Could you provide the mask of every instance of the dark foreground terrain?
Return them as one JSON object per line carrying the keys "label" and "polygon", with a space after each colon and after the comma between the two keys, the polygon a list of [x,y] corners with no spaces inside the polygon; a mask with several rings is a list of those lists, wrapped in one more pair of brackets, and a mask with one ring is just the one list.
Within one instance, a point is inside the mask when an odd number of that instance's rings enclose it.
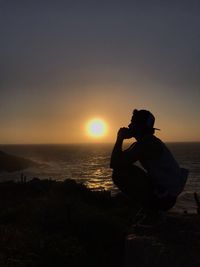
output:
{"label": "dark foreground terrain", "polygon": [[185,267],[200,266],[200,215],[169,214],[166,221],[160,226],[153,229],[147,229],[131,227],[131,222],[138,208],[124,200],[111,197],[109,192],[92,192],[83,185],[77,183],[72,180],[67,180],[63,182],[59,182],[48,180],[40,180],[36,178],[28,182],[9,182],[0,184],[0,266],[67,266],[72,267],[77,266],[88,267],[113,266],[117,267],[128,266],[176,266]]}

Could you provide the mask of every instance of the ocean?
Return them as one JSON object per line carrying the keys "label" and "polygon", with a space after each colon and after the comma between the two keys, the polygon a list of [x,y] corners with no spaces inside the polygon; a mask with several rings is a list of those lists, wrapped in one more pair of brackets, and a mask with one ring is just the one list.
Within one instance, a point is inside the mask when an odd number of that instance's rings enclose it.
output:
{"label": "ocean", "polygon": [[[116,189],[112,182],[111,177],[112,171],[109,166],[110,157],[113,145],[109,144],[73,144],[71,145],[0,145],[0,150],[15,155],[30,159],[38,163],[36,167],[32,167],[25,170],[22,172],[27,176],[27,180],[37,177],[41,179],[49,178],[61,181],[70,178],[83,183],[93,190],[110,190],[115,193]],[[196,212],[196,207],[193,196],[194,192],[200,193],[200,142],[186,143],[167,143],[168,148],[170,149],[181,166],[189,169],[189,177],[183,193],[180,196],[174,209],[180,212],[185,212],[192,213]],[[13,179],[19,181],[22,171],[19,172],[9,173],[4,172],[0,174],[0,181],[4,181]]]}

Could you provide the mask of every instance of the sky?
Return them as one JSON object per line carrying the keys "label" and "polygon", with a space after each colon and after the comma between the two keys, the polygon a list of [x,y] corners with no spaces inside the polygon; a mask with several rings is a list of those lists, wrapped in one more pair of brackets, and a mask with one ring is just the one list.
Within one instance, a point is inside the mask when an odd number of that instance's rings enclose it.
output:
{"label": "sky", "polygon": [[165,141],[200,141],[200,26],[200,0],[147,1],[141,0],[132,1],[104,0],[95,1],[79,0],[54,1],[36,0],[0,0],[0,31],[1,35],[0,50],[0,144],[23,143],[85,143],[97,141],[86,135],[85,126],[90,119],[98,117],[104,119],[108,126],[108,133],[97,142],[114,142],[118,128],[127,126],[130,120],[133,109],[148,109],[153,113],[156,119],[155,126],[161,129],[156,136]]}

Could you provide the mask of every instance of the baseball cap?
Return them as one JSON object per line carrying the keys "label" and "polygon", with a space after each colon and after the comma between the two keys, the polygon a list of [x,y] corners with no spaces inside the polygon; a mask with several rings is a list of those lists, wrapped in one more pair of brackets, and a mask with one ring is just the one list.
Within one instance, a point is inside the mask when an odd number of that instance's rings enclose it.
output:
{"label": "baseball cap", "polygon": [[134,109],[133,112],[132,120],[131,120],[134,125],[137,126],[145,126],[150,129],[159,130],[161,129],[155,128],[154,129],[155,118],[154,116],[150,111],[146,110],[140,110]]}

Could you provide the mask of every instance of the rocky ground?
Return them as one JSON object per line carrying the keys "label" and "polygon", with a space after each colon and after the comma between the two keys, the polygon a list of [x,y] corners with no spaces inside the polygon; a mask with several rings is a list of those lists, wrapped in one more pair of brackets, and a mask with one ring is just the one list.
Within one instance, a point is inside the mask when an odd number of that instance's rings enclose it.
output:
{"label": "rocky ground", "polygon": [[28,181],[0,183],[0,266],[68,266],[72,267],[79,266],[95,267],[106,266],[124,267],[135,266],[178,266],[183,267],[200,266],[200,215],[168,214],[164,223],[155,228],[132,227],[132,222],[138,208],[124,199],[112,198],[109,192],[104,191],[98,192],[92,192],[83,185],[77,183],[72,180],[67,180],[63,182],[59,182],[48,180],[35,179]]}

